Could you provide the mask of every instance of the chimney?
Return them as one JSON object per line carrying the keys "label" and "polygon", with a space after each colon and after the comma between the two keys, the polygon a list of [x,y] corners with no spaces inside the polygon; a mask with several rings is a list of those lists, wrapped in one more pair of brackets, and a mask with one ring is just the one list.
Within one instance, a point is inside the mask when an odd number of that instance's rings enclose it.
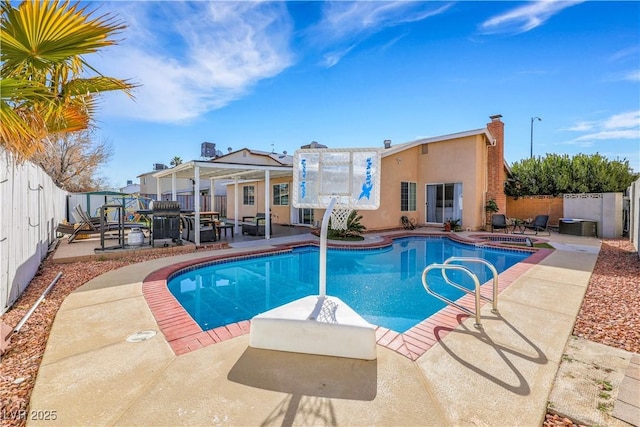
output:
{"label": "chimney", "polygon": [[386,138],[383,142],[385,150],[386,149],[387,149],[391,147],[391,140],[387,139]]}
{"label": "chimney", "polygon": [[327,148],[327,146],[319,143],[317,141],[313,141],[309,144],[301,146],[301,149],[310,149]]}
{"label": "chimney", "polygon": [[133,181],[131,180],[127,180],[127,186],[134,184],[133,183]]}
{"label": "chimney", "polygon": [[494,199],[498,206],[500,213],[506,213],[506,196],[504,192],[504,187],[506,180],[506,175],[504,165],[504,123],[500,120],[502,116],[501,114],[490,116],[491,122],[487,124],[487,129],[493,138],[487,146],[487,178],[488,180],[486,200]]}

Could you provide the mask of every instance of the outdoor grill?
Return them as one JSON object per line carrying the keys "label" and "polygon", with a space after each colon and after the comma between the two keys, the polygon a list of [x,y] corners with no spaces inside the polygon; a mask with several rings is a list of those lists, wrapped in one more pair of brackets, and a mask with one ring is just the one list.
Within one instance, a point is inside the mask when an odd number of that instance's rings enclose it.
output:
{"label": "outdoor grill", "polygon": [[[155,240],[169,239],[179,245],[183,244],[180,238],[180,206],[178,202],[174,201],[154,201],[152,207],[152,246],[155,246]],[[163,245],[168,246],[168,242]]]}

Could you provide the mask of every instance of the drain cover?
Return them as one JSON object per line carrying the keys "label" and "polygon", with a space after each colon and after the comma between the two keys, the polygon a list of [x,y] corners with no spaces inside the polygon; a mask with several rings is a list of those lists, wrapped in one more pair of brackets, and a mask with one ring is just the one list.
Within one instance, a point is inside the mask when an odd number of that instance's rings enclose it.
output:
{"label": "drain cover", "polygon": [[144,341],[154,337],[155,336],[157,332],[153,330],[148,330],[146,331],[140,331],[127,337],[126,341],[129,342],[135,343]]}

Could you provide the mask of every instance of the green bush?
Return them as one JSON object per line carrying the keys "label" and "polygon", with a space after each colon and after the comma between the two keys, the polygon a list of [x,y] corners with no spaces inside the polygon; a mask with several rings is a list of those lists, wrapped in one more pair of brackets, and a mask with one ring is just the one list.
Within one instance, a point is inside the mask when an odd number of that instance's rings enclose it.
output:
{"label": "green bush", "polygon": [[346,240],[351,239],[356,237],[360,237],[361,233],[367,228],[359,222],[362,218],[362,216],[358,214],[357,210],[353,210],[349,215],[347,222],[347,228],[344,230],[337,230],[332,228],[332,223],[330,219],[328,229],[327,238],[337,240]]}

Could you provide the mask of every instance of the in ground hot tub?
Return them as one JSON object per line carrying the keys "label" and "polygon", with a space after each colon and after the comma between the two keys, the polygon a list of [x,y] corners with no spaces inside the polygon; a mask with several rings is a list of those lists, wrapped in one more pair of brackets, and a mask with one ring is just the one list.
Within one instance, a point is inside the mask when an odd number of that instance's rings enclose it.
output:
{"label": "in ground hot tub", "polygon": [[559,234],[566,234],[580,236],[597,237],[597,221],[585,219],[573,218],[559,218]]}

